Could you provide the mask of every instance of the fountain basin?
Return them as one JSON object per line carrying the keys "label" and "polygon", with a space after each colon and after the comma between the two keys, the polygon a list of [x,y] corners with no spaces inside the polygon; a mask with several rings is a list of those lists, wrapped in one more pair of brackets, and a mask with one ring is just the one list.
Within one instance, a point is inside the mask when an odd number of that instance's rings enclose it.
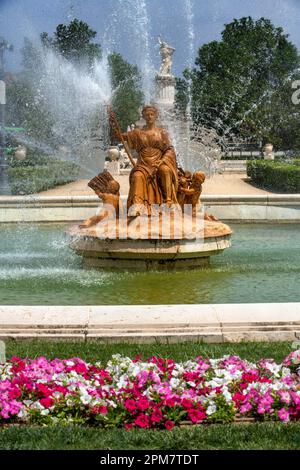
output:
{"label": "fountain basin", "polygon": [[113,269],[131,269],[138,270],[194,268],[208,265],[211,256],[221,253],[225,249],[231,246],[231,236],[232,232],[229,226],[218,221],[203,221],[201,237],[199,235],[193,239],[187,238],[177,238],[166,239],[159,237],[159,233],[154,234],[152,239],[146,238],[146,232],[148,228],[143,227],[139,238],[133,237],[134,230],[129,231],[129,236],[133,238],[125,238],[123,231],[118,231],[117,238],[112,237],[112,233],[105,233],[96,227],[82,229],[77,226],[72,227],[67,231],[69,238],[69,245],[72,249],[83,257],[85,266]]}

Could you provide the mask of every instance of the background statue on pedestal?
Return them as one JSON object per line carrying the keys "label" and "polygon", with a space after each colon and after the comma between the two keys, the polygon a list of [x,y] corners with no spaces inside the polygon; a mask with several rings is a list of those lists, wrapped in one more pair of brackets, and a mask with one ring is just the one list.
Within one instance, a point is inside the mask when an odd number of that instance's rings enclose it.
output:
{"label": "background statue on pedestal", "polygon": [[172,75],[171,69],[172,65],[172,58],[174,51],[175,53],[175,48],[174,48],[161,39],[160,35],[158,38],[158,42],[160,46],[160,53],[162,62],[160,67],[159,74],[160,75]]}

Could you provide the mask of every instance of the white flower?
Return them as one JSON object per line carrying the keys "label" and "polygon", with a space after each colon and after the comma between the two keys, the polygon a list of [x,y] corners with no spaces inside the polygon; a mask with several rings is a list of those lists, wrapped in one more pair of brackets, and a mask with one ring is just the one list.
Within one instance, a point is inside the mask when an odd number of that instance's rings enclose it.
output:
{"label": "white flower", "polygon": [[280,365],[275,364],[277,363],[268,363],[268,361],[265,365],[267,369],[275,375],[278,375],[279,371],[280,371],[282,366]]}
{"label": "white flower", "polygon": [[232,396],[227,387],[224,387],[223,390],[223,395],[225,398],[227,403],[230,403],[232,400]]}
{"label": "white flower", "polygon": [[213,403],[209,405],[206,411],[207,415],[211,415],[216,412],[217,408],[215,404]]}
{"label": "white flower", "polygon": [[41,415],[46,416],[49,414],[49,409],[45,409],[41,411]]}
{"label": "white flower", "polygon": [[73,391],[77,390],[77,385],[73,384],[68,386],[69,391]]}
{"label": "white flower", "polygon": [[22,419],[23,418],[25,418],[28,414],[28,412],[23,408],[22,407],[17,415],[18,417]]}
{"label": "white flower", "polygon": [[119,377],[119,380],[117,384],[117,388],[121,388],[125,387],[128,379],[128,377],[124,374]]}
{"label": "white flower", "polygon": [[220,360],[218,359],[210,359],[209,361],[212,367],[215,368],[218,366]]}
{"label": "white flower", "polygon": [[186,383],[188,383],[188,385],[190,385],[192,387],[196,387],[196,386],[195,382],[191,381],[190,381]]}
{"label": "white flower", "polygon": [[24,405],[26,405],[28,407],[33,404],[33,401],[31,400],[25,400],[23,401]]}
{"label": "white flower", "polygon": [[117,407],[117,405],[114,401],[110,400],[107,400],[107,405],[112,407],[115,408]]}
{"label": "white flower", "polygon": [[205,386],[211,387],[214,388],[224,385],[225,382],[226,384],[226,379],[224,382],[224,379],[214,378],[213,380],[205,382]]}
{"label": "white flower", "polygon": [[83,394],[85,395],[81,395],[80,398],[81,402],[85,405],[87,405],[91,402],[92,398],[93,397],[88,394]]}
{"label": "white flower", "polygon": [[[170,381],[170,384],[171,388],[175,389],[176,388],[179,386],[180,382],[180,380],[176,378],[172,378]],[[194,386],[196,385],[192,382],[195,385],[191,385]]]}
{"label": "white flower", "polygon": [[74,366],[75,363],[72,361],[71,360],[67,360],[66,363],[67,366]]}
{"label": "white flower", "polygon": [[73,371],[70,371],[69,375],[70,373],[70,375],[79,379],[80,378],[81,380],[81,375],[79,375],[75,370],[71,370]]}
{"label": "white flower", "polygon": [[223,369],[215,369],[214,372],[217,377],[223,377],[225,375],[226,371]]}
{"label": "white flower", "polygon": [[44,408],[38,400],[37,402],[33,403],[32,408],[34,409],[43,410]]}
{"label": "white flower", "polygon": [[286,367],[282,367],[282,376],[289,376],[291,373],[290,369]]}

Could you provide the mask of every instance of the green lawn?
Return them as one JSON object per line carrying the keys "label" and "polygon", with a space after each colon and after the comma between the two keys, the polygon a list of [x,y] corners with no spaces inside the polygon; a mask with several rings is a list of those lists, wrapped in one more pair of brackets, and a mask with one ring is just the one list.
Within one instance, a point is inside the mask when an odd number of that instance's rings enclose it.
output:
{"label": "green lawn", "polygon": [[105,363],[114,354],[118,353],[132,358],[137,355],[141,355],[143,359],[156,355],[167,358],[171,358],[177,361],[182,361],[193,358],[200,355],[217,358],[226,354],[237,355],[245,359],[255,361],[261,358],[273,358],[279,362],[292,351],[290,342],[272,343],[240,343],[208,344],[191,342],[171,344],[100,344],[96,341],[91,341],[86,343],[75,341],[43,341],[39,340],[25,341],[11,341],[6,342],[7,358],[16,355],[22,357],[30,357],[45,356],[48,358],[64,358],[78,356],[87,361],[92,362],[101,360]]}
{"label": "green lawn", "polygon": [[[300,423],[266,423],[196,426],[190,426],[179,428],[175,428],[171,431],[162,431],[136,430],[126,431],[122,429],[101,429],[76,426],[37,427],[33,426],[11,426],[0,428],[0,449],[63,449],[67,450],[84,449],[117,449],[172,450],[195,449],[204,450],[215,449],[263,449],[267,450],[278,449],[300,449]],[[220,357],[225,354],[234,354],[255,361],[263,357],[272,357],[279,362],[291,351],[291,343],[261,343],[219,344],[187,343],[165,345],[161,344],[153,344],[149,345],[141,344],[108,344],[102,345],[96,342],[80,343],[75,341],[69,342],[36,341],[7,341],[7,359],[13,355],[35,357],[42,355],[49,358],[78,356],[85,360],[93,362],[99,359],[105,363],[115,352],[132,357],[140,353],[145,358],[155,355],[172,358],[178,361],[184,360],[201,355],[212,357]]]}
{"label": "green lawn", "polygon": [[259,449],[263,450],[282,449],[300,449],[300,423],[287,424],[277,423],[257,423],[253,424],[196,426],[182,428],[175,428],[171,431],[161,431],[137,430],[125,431],[121,429],[109,430],[81,427],[55,427],[41,428],[29,426],[25,427],[11,427],[0,429],[0,449],[13,450],[25,450],[29,449],[36,450],[93,450],[100,449],[105,450],[110,449],[129,450],[133,449],[150,450],[184,450],[188,449],[211,450],[221,449],[246,450]]}

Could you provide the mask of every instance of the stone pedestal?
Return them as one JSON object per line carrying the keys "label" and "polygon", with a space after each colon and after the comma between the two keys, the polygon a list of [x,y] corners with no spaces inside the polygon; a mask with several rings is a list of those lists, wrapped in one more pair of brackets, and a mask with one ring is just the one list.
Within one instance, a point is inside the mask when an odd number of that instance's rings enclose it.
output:
{"label": "stone pedestal", "polygon": [[[162,238],[159,227],[157,233],[152,233],[153,237],[149,239],[148,227],[146,227],[144,221],[140,224],[140,232],[137,238],[137,219],[125,223],[122,227],[118,226],[116,230],[110,231],[104,226],[99,225],[84,229],[74,226],[68,230],[69,242],[71,248],[83,257],[85,266],[122,270],[140,270],[145,271],[153,269],[189,269],[208,265],[211,256],[218,254],[231,245],[231,228],[219,221],[202,221],[198,227],[201,237],[189,238],[179,238],[175,236],[168,238]],[[171,233],[176,231],[176,219],[174,224],[172,224]],[[191,224],[187,223],[187,231],[194,229]],[[196,229],[195,235],[199,235]],[[181,222],[181,218],[177,222]]]}
{"label": "stone pedestal", "polygon": [[163,107],[164,108],[169,108],[169,109],[174,107],[175,95],[175,87],[176,81],[174,75],[157,75],[155,78],[155,84],[156,90],[155,95],[155,103],[159,108]]}

